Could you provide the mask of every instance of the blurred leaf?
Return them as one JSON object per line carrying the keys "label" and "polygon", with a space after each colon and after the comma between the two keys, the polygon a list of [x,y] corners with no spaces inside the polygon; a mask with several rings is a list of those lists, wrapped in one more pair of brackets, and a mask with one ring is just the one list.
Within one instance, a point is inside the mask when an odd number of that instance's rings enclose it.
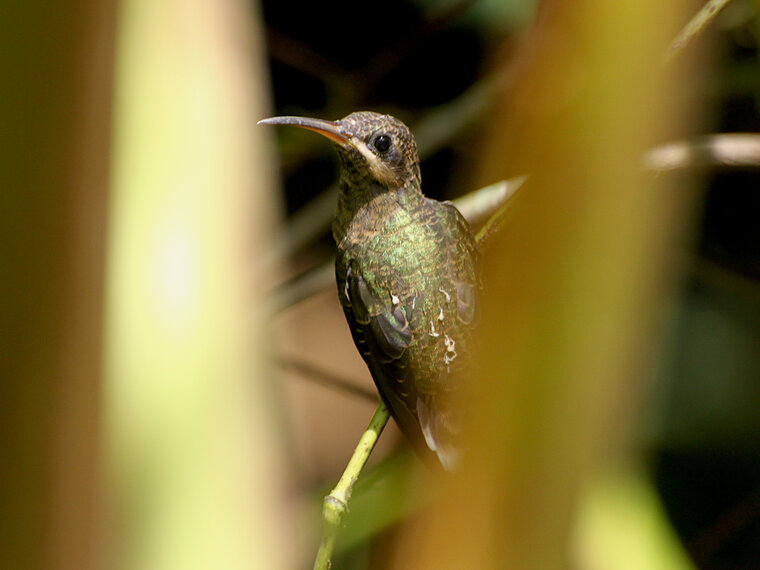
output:
{"label": "blurred leaf", "polygon": [[608,470],[592,481],[582,499],[578,514],[574,545],[578,567],[587,570],[694,570],[694,566],[686,554],[668,520],[653,484],[640,468],[621,468],[617,470]]}

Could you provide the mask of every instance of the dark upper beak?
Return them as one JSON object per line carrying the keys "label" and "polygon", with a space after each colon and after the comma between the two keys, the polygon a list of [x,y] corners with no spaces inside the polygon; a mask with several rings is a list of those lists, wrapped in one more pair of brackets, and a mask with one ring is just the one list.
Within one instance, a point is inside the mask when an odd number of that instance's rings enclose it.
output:
{"label": "dark upper beak", "polygon": [[261,120],[256,124],[277,125],[286,125],[299,127],[311,130],[320,134],[326,137],[344,148],[348,148],[350,145],[351,134],[341,127],[339,122],[310,118],[291,116],[283,116],[279,117],[274,117]]}

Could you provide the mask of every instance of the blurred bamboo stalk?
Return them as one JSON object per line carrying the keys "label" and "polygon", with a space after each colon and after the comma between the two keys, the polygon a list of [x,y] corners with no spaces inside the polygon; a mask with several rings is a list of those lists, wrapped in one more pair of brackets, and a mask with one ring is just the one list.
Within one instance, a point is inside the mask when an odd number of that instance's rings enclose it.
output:
{"label": "blurred bamboo stalk", "polygon": [[661,54],[682,16],[684,3],[631,0],[618,2],[543,2],[537,25],[523,44],[512,92],[503,95],[491,121],[493,132],[484,154],[481,184],[520,172],[531,172],[531,190],[517,196],[509,223],[499,233],[486,258],[489,293],[484,318],[480,360],[486,363],[473,389],[480,404],[473,450],[461,476],[440,483],[444,500],[425,520],[409,526],[397,556],[399,568],[518,568],[522,570],[572,567],[570,540],[581,492],[601,465],[627,456],[631,425],[651,361],[657,314],[673,275],[669,271],[689,192],[669,190],[640,169],[639,156],[656,141],[675,135],[686,112],[672,105],[673,78],[660,75]]}
{"label": "blurred bamboo stalk", "polygon": [[55,4],[37,2],[5,3],[0,45],[3,85],[0,112],[2,192],[0,309],[0,415],[2,419],[0,493],[0,559],[4,568],[90,569],[96,567],[96,518],[99,385],[100,381],[101,315],[106,194],[108,174],[111,87],[115,1],[109,0],[86,0]]}
{"label": "blurred bamboo stalk", "polygon": [[283,473],[272,368],[268,360],[268,298],[276,269],[269,254],[277,217],[266,135],[253,127],[256,118],[267,114],[261,31],[246,2],[203,0],[157,2],[134,0],[123,5],[119,26],[114,185],[107,279],[106,414],[111,536],[107,567],[165,569],[219,569],[282,568],[297,555],[297,542],[284,540],[283,527],[291,507],[285,499]]}

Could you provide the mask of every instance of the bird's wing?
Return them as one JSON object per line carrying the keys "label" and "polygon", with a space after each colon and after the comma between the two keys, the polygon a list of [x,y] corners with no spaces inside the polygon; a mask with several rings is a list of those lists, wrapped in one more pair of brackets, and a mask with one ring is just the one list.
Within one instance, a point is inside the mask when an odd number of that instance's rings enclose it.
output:
{"label": "bird's wing", "polygon": [[339,258],[336,263],[336,273],[340,298],[355,344],[366,362],[380,394],[401,430],[425,460],[433,459],[419,425],[416,406],[417,396],[411,371],[408,365],[408,348],[413,339],[409,322],[413,310],[390,293],[371,286],[363,277],[356,261]]}
{"label": "bird's wing", "polygon": [[481,273],[478,268],[480,257],[480,251],[469,224],[452,202],[441,202],[451,227],[456,227],[457,239],[453,240],[457,245],[458,250],[456,254],[458,258],[470,260],[468,264],[459,264],[454,271],[456,284],[457,318],[466,325],[472,324],[479,311],[478,300],[479,294],[483,287]]}
{"label": "bird's wing", "polygon": [[[458,407],[450,404],[461,379],[451,380],[448,362],[456,376],[468,367],[463,365],[478,308],[477,301],[480,283],[475,266],[478,256],[477,247],[467,222],[453,205],[436,202],[431,211],[429,228],[450,248],[444,256],[437,276],[429,276],[428,291],[418,291],[411,298],[391,289],[398,267],[378,268],[363,267],[360,259],[352,259],[350,255],[337,256],[336,273],[340,298],[356,345],[367,364],[378,389],[401,430],[424,459],[433,459],[433,451],[444,468],[452,471],[461,453],[460,445],[463,420]],[[419,361],[421,351],[429,357],[441,359],[440,370],[425,368],[426,378],[415,378],[416,372],[409,362],[412,351]],[[448,331],[452,336],[436,333],[438,321],[420,324],[419,319],[436,319],[440,309],[456,322]],[[456,353],[445,344],[456,338]],[[365,278],[365,272],[373,271],[373,279]],[[414,339],[413,330],[425,337]],[[441,374],[440,379],[429,374]],[[424,305],[428,316],[421,311]]]}
{"label": "bird's wing", "polygon": [[[461,389],[469,374],[469,353],[472,349],[471,340],[477,314],[479,310],[478,297],[482,285],[477,267],[479,256],[478,248],[468,223],[454,205],[448,201],[434,205],[442,220],[439,231],[448,233],[448,244],[451,249],[448,263],[441,267],[443,280],[450,289],[446,294],[446,316],[456,318],[456,323],[446,329],[451,336],[445,339],[452,343],[448,363],[458,359],[454,378],[437,379],[440,388],[417,394],[416,409],[420,427],[428,447],[435,452],[444,468],[449,471],[453,471],[461,459],[463,426],[467,421]],[[449,370],[439,372],[448,376]]]}
{"label": "bird's wing", "polygon": [[419,394],[417,398],[416,407],[420,425],[426,443],[430,450],[435,452],[444,469],[448,471],[454,471],[460,462],[462,454],[462,415],[459,409],[458,402],[451,402],[448,394],[442,393],[434,396],[429,394]]}

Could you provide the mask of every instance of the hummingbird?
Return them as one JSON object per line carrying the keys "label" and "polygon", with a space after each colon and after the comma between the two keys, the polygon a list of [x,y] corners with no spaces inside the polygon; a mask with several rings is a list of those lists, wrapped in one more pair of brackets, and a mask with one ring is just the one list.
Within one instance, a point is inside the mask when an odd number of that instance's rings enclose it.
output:
{"label": "hummingbird", "polygon": [[452,203],[427,198],[422,194],[419,159],[415,139],[404,123],[391,116],[366,111],[353,113],[337,121],[287,116],[264,119],[259,124],[294,126],[314,131],[334,142],[340,161],[339,196],[332,231],[337,248],[335,264],[338,295],[354,341],[371,374],[380,395],[400,429],[423,459],[439,462],[446,471],[453,471],[462,458],[464,426],[467,414],[462,411],[461,395],[470,389],[469,364],[482,285],[477,267],[479,251],[469,224]]}

